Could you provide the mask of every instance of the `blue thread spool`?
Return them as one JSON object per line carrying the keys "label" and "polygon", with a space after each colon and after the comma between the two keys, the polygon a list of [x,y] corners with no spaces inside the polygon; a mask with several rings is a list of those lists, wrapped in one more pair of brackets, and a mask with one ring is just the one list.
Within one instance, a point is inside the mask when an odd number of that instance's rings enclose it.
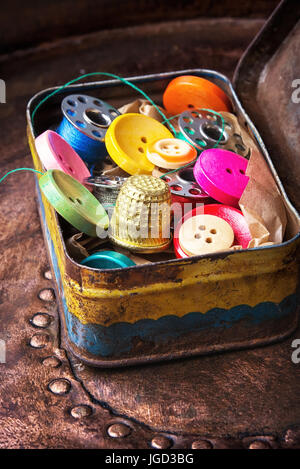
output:
{"label": "blue thread spool", "polygon": [[90,96],[75,94],[64,98],[61,105],[63,115],[63,119],[57,130],[60,136],[65,139],[89,166],[94,165],[101,160],[107,155],[104,139],[107,130],[112,121],[120,114],[118,110],[101,100]]}

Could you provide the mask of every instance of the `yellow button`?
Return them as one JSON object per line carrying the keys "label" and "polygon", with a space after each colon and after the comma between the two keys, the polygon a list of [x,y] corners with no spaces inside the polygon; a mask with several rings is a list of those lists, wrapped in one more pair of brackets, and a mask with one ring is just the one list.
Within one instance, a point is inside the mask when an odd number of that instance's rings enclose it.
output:
{"label": "yellow button", "polygon": [[148,159],[146,155],[147,145],[159,139],[173,137],[172,133],[162,124],[153,118],[143,115],[135,113],[129,113],[116,117],[107,130],[105,137],[105,142],[108,153],[118,166],[131,175],[144,174],[151,174],[155,166]]}
{"label": "yellow button", "polygon": [[179,242],[180,246],[187,255],[192,256],[206,254],[229,249],[232,245],[234,240],[234,232],[230,225],[224,219],[211,215],[198,215],[190,218],[183,223],[179,231]]}
{"label": "yellow button", "polygon": [[197,155],[197,150],[192,146],[188,143],[182,140],[175,138],[170,138],[166,139],[160,139],[148,145],[147,150],[147,157],[149,161],[159,167],[167,169],[176,169],[196,159]]}

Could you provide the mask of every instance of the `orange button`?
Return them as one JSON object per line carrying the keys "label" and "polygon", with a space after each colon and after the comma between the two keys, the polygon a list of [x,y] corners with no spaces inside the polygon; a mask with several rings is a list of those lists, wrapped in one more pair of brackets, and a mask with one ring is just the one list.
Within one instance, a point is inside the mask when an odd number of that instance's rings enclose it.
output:
{"label": "orange button", "polygon": [[222,89],[213,83],[203,78],[195,76],[181,76],[172,80],[167,87],[163,96],[163,103],[166,110],[173,115],[178,114],[186,110],[195,108],[200,109],[202,108],[211,109],[218,112],[231,110],[231,104],[229,99]]}

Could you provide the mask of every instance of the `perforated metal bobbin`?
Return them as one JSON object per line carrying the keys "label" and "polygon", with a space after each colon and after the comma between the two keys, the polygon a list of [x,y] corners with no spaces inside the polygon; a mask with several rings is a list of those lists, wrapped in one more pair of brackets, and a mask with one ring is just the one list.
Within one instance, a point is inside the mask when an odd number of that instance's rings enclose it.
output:
{"label": "perforated metal bobbin", "polygon": [[104,137],[109,126],[116,117],[120,115],[120,112],[112,106],[97,98],[81,94],[73,94],[64,98],[61,105],[62,112],[64,116],[76,129],[90,138],[96,140],[103,142]]}
{"label": "perforated metal bobbin", "polygon": [[229,113],[221,114],[224,120],[224,124],[220,115],[206,110],[194,110],[183,112],[179,118],[179,128],[181,133],[187,141],[193,145],[200,151],[213,148],[222,148],[236,153],[246,158],[250,158],[250,150],[249,141],[246,137],[246,131],[242,132],[240,127],[237,123],[235,116]]}
{"label": "perforated metal bobbin", "polygon": [[[172,196],[182,197],[188,199],[187,201],[205,203],[212,200],[210,196],[199,186],[195,180],[193,172],[193,168],[194,164],[181,169],[176,172],[167,174],[161,178],[169,185]],[[157,171],[152,174],[157,177],[161,176],[162,172],[160,175]]]}
{"label": "perforated metal bobbin", "polygon": [[95,175],[97,176],[85,178],[84,182],[88,187],[92,187],[94,196],[105,206],[111,205],[111,206],[115,205],[119,192],[122,186],[127,179],[126,177],[117,176],[99,175]]}

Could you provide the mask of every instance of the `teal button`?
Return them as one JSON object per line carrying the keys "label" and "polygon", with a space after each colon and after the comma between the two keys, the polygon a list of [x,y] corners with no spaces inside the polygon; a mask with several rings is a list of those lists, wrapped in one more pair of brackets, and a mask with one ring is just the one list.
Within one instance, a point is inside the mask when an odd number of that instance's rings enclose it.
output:
{"label": "teal button", "polygon": [[124,255],[114,251],[100,251],[102,252],[97,252],[88,257],[82,261],[81,260],[81,264],[91,268],[102,269],[110,269],[123,268],[130,267],[136,265],[130,258]]}

